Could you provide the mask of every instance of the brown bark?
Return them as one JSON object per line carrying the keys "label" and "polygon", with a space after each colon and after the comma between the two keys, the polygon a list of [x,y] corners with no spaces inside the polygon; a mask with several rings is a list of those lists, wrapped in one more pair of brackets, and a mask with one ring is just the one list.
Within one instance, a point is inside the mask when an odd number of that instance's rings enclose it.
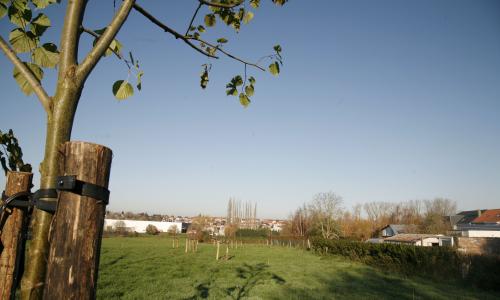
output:
{"label": "brown bark", "polygon": [[[19,269],[24,248],[23,237],[23,227],[27,226],[27,222],[25,212],[21,209],[15,208],[11,208],[11,213],[5,212],[7,217],[3,220],[0,220],[4,224],[0,224],[1,233],[0,238],[1,242],[0,253],[0,299],[11,299],[15,295],[15,291],[19,275]],[[8,172],[6,184],[5,193],[8,196],[21,192],[29,191],[31,187],[33,173],[21,172]]]}
{"label": "brown bark", "polygon": [[[50,243],[47,272],[43,299],[95,299],[101,240],[105,213],[105,205],[102,201],[67,191],[61,191],[59,195],[58,206],[49,235]],[[76,175],[77,179],[108,188],[112,154],[111,150],[103,146],[84,142],[67,142],[60,147],[59,174],[64,175]]]}

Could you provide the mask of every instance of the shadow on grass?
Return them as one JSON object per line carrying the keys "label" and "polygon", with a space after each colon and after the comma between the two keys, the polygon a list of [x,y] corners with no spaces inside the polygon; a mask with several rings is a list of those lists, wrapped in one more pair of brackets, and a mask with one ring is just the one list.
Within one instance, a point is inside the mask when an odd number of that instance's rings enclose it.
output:
{"label": "shadow on grass", "polygon": [[367,268],[360,270],[351,270],[339,272],[329,277],[327,272],[324,274],[315,274],[313,279],[318,282],[321,287],[312,289],[289,286],[284,286],[280,293],[270,299],[331,299],[335,298],[348,299],[446,299],[454,298],[467,299],[465,295],[460,294],[464,291],[457,290],[455,286],[451,286],[450,283],[438,283],[418,278],[403,278],[395,276],[391,274]]}
{"label": "shadow on grass", "polygon": [[[284,284],[285,280],[281,277],[268,271],[269,265],[262,263],[258,263],[253,265],[245,263],[241,266],[236,268],[236,278],[232,281],[236,284],[223,290],[223,292],[226,296],[236,300],[239,300],[249,296],[249,293],[256,287],[261,284],[272,282],[279,284]],[[198,284],[195,288],[195,295],[185,299],[204,299],[209,298],[211,289],[219,289],[214,285],[213,276],[211,279],[205,282]],[[216,290],[217,295],[221,290]]]}

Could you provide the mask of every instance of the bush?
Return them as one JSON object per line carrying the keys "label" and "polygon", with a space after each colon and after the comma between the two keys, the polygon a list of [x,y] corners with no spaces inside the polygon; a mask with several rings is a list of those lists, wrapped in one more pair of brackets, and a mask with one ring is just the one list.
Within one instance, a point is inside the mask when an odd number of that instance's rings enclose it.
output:
{"label": "bush", "polygon": [[146,229],[146,233],[152,235],[158,235],[160,232],[157,227],[151,224],[150,224],[148,225],[147,225]]}
{"label": "bush", "polygon": [[500,258],[498,257],[460,254],[451,247],[423,247],[408,245],[383,243],[381,244],[376,244],[343,240],[328,240],[320,238],[313,238],[311,241],[313,250],[323,254],[331,254],[344,256],[356,261],[359,261],[386,270],[402,273],[406,275],[423,275],[432,277],[438,279],[451,279],[462,280],[482,288],[500,290],[500,276],[498,270],[500,270]]}
{"label": "bush", "polygon": [[236,238],[247,237],[259,238],[258,237],[266,238],[269,236],[270,230],[265,228],[261,228],[263,229],[238,229],[236,232]]}

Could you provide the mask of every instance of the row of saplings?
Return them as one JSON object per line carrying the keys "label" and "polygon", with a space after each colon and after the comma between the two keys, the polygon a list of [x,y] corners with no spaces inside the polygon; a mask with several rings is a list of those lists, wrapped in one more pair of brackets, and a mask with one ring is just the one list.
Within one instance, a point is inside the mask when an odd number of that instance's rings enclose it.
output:
{"label": "row of saplings", "polygon": [[410,245],[392,244],[387,243],[377,244],[343,240],[329,240],[321,238],[313,238],[311,242],[313,250],[321,254],[332,255],[340,255],[381,269],[406,275],[419,275],[441,280],[446,279],[459,280],[477,287],[485,289],[500,290],[500,256],[473,255],[460,253],[451,247],[418,247]]}

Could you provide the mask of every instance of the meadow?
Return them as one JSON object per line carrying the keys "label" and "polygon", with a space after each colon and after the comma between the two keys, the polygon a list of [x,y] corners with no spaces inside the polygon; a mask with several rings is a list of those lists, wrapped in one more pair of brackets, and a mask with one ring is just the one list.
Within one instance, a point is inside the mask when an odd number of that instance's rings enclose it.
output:
{"label": "meadow", "polygon": [[[172,248],[172,240],[166,236],[143,236],[139,237],[120,237],[104,238],[102,244],[97,299],[376,299],[500,299],[500,294],[476,289],[453,281],[439,282],[415,276],[406,277],[386,272],[340,257],[323,257],[306,250],[284,247],[253,244],[229,250],[229,259],[216,260],[216,247],[212,244],[199,244],[197,253],[185,253],[184,239],[180,239],[180,248]],[[225,246],[221,246],[221,255],[225,254]]]}

